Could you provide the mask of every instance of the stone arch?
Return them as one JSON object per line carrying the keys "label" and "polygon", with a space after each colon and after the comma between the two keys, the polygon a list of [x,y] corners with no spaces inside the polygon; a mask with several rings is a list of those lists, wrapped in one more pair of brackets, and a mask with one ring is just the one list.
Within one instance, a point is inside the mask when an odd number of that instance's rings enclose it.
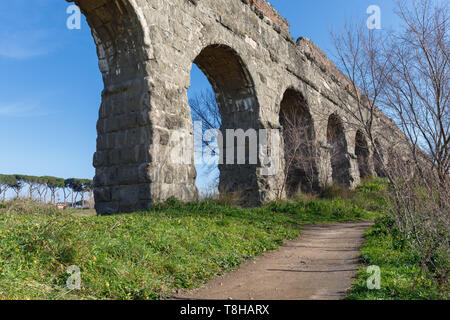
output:
{"label": "stone arch", "polygon": [[364,134],[361,130],[358,130],[355,137],[355,153],[357,160],[359,171],[360,178],[363,179],[369,177],[371,173],[369,161],[370,157],[370,153],[367,141]]}
{"label": "stone arch", "polygon": [[279,118],[280,124],[283,130],[285,170],[285,190],[289,196],[300,190],[306,193],[310,193],[319,189],[318,170],[316,160],[316,140],[313,120],[310,111],[308,104],[303,95],[294,89],[287,89],[280,104],[280,113]]}
{"label": "stone arch", "polygon": [[[215,93],[221,120],[221,131],[223,139],[221,158],[221,163],[219,163],[220,177],[219,192],[240,192],[246,204],[252,205],[259,202],[259,196],[257,184],[257,171],[258,163],[253,161],[249,153],[254,152],[258,145],[250,145],[250,136],[257,137],[259,126],[259,115],[260,109],[253,80],[245,64],[237,52],[229,46],[221,44],[206,45],[193,61],[205,75],[211,84]],[[233,143],[228,136],[230,130],[240,130],[248,134],[245,140],[245,164],[238,164],[237,154],[239,139],[235,138]],[[234,145],[234,160],[232,164],[228,163],[229,157],[229,152],[233,152],[232,145]]]}
{"label": "stone arch", "polygon": [[344,187],[350,187],[351,185],[352,179],[350,171],[351,166],[348,154],[348,148],[343,124],[341,119],[337,114],[333,114],[328,118],[327,134],[327,138],[329,146],[330,158],[332,173],[332,178],[333,182]]}
{"label": "stone arch", "polygon": [[254,128],[257,126],[257,122],[259,111],[259,106],[256,94],[254,82],[245,64],[237,52],[229,46],[220,44],[206,46],[197,56],[193,61],[206,76],[210,82],[214,90],[222,118],[222,127],[231,129],[235,128],[237,124],[243,125],[242,129]]}
{"label": "stone arch", "polygon": [[145,19],[142,14],[141,10],[134,0],[115,1],[81,0],[67,0],[70,2],[74,2],[80,9],[85,16],[88,23],[91,29],[94,40],[96,44],[100,70],[103,76],[105,87],[118,81],[134,80],[136,76],[142,76],[146,72],[143,64],[147,59],[151,50],[149,37]]}
{"label": "stone arch", "polygon": [[[337,116],[331,117],[328,126],[320,124],[327,119],[319,115],[334,109],[331,89],[343,75],[312,41],[302,38],[296,44],[290,37],[288,23],[265,0],[251,1],[232,0],[184,1],[128,0],[67,0],[77,4],[86,16],[97,45],[100,66],[105,84],[99,116],[97,150],[94,159],[96,208],[99,213],[114,213],[146,209],[154,203],[175,197],[183,201],[195,200],[198,194],[195,184],[195,167],[188,155],[193,155],[193,133],[186,92],[189,84],[189,69],[193,62],[201,68],[213,85],[222,116],[222,133],[227,129],[278,129],[279,110],[275,107],[286,84],[303,88],[304,95],[310,94],[311,114],[316,121],[318,146],[317,151],[321,185],[325,185],[331,175],[337,184],[348,185],[353,182],[354,167],[353,150],[349,152],[346,141],[352,141],[353,137],[346,139],[342,124]],[[273,200],[279,196],[279,179],[282,174],[280,169],[268,176],[261,173],[269,164],[221,165],[221,190],[244,190],[243,196],[251,204]],[[182,153],[183,163],[171,162],[173,149],[175,159]],[[270,160],[270,165],[275,168],[282,162]],[[346,94],[345,85],[338,85],[337,89]],[[404,140],[395,133],[393,139]],[[328,129],[328,143],[324,140]],[[185,143],[186,148],[175,148]],[[272,143],[267,149],[274,150]],[[329,152],[332,160],[329,166]],[[333,175],[329,170],[333,166]]]}

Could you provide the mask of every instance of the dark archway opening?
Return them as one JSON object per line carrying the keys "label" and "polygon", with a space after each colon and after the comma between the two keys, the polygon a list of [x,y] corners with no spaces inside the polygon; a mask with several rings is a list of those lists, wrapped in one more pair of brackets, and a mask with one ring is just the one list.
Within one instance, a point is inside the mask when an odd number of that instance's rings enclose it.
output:
{"label": "dark archway opening", "polygon": [[330,146],[330,157],[331,163],[333,184],[334,183],[344,187],[350,187],[352,179],[350,173],[350,162],[348,156],[347,147],[347,143],[343,126],[341,119],[337,115],[333,114],[329,118],[327,130],[327,135],[328,143]]}
{"label": "dark archway opening", "polygon": [[304,193],[310,193],[315,192],[319,189],[317,164],[315,160],[316,156],[315,134],[313,121],[306,102],[302,95],[295,90],[289,89],[284,94],[280,109],[280,124],[283,129],[285,167],[284,188],[289,197],[300,191]]}
{"label": "dark archway opening", "polygon": [[[217,160],[220,173],[218,189],[219,193],[239,193],[244,204],[253,205],[259,203],[259,197],[257,183],[257,163],[252,162],[253,158],[251,152],[254,148],[250,139],[252,132],[257,135],[259,107],[253,81],[243,61],[233,49],[224,45],[212,45],[203,49],[193,62],[203,73],[209,81],[212,87],[218,108],[207,108],[209,113],[205,118],[215,124],[220,124],[214,142],[218,152]],[[239,146],[245,150],[245,163],[241,164],[238,160],[238,152]],[[240,130],[246,134],[243,140],[236,136],[230,135],[229,130]],[[234,139],[234,141],[227,142],[227,139]],[[230,164],[230,159],[234,159]],[[205,128],[210,127],[206,124]]]}
{"label": "dark archway opening", "polygon": [[371,176],[371,172],[369,164],[370,153],[366,138],[362,132],[358,130],[356,134],[355,143],[355,156],[356,154],[359,170],[360,178],[363,179],[368,177]]}

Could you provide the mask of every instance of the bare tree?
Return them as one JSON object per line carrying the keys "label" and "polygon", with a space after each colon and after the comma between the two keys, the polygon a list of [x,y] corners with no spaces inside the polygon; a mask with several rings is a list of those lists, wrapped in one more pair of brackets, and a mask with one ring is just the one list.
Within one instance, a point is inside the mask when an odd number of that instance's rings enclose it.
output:
{"label": "bare tree", "polygon": [[[340,103],[357,128],[364,131],[370,142],[376,164],[382,168],[382,174],[388,178],[391,191],[392,215],[404,238],[409,240],[421,258],[423,267],[433,272],[441,283],[446,283],[448,276],[450,191],[449,182],[449,93],[450,89],[449,56],[450,46],[448,28],[450,10],[448,3],[429,0],[398,1],[398,13],[404,29],[384,35],[354,27],[348,28],[340,37],[334,37],[339,65],[346,75],[342,82],[353,99],[347,99],[344,91],[338,89]],[[385,151],[376,137],[384,135],[387,141],[405,140],[388,147]],[[390,115],[401,130],[381,114],[377,106]],[[389,140],[389,135],[397,138]]]}
{"label": "bare tree", "polygon": [[390,152],[391,156],[388,171],[398,170],[391,178],[395,193],[395,217],[405,236],[412,238],[415,249],[420,253],[424,267],[437,271],[439,279],[443,284],[447,279],[449,270],[439,270],[442,265],[436,261],[436,254],[444,255],[448,260],[450,196],[449,164],[450,166],[449,141],[450,64],[449,57],[450,42],[448,26],[450,19],[449,4],[439,1],[418,0],[410,2],[398,1],[398,14],[405,27],[405,31],[391,36],[389,49],[385,56],[391,72],[384,74],[386,84],[383,91],[383,104],[392,114],[408,140],[409,155],[407,159],[394,150]]}
{"label": "bare tree", "polygon": [[[318,171],[315,160],[317,156],[315,140],[311,117],[306,109],[298,105],[298,103],[288,103],[282,105],[280,113],[280,121],[283,131],[283,138],[285,162],[285,169],[281,186],[278,194],[278,198],[282,198],[286,192],[289,197],[299,192],[310,193],[318,190]],[[296,102],[301,101],[298,97],[294,96],[292,100]]]}
{"label": "bare tree", "polygon": [[[399,1],[399,14],[405,25],[406,29],[404,33],[393,36],[392,46],[387,53],[386,59],[391,67],[391,72],[385,75],[387,85],[385,86],[384,103],[396,116],[396,120],[409,140],[414,158],[419,168],[423,167],[420,159],[427,160],[437,173],[441,183],[448,182],[450,163],[449,141],[450,119],[449,107],[450,101],[450,64],[449,57],[450,41],[448,30],[450,8],[448,4],[432,6],[432,1],[413,1],[412,9],[408,7],[403,1]],[[426,152],[427,156],[421,157],[422,152]]]}
{"label": "bare tree", "polygon": [[[192,118],[195,123],[197,121],[202,123],[202,135],[208,130],[220,130],[222,123],[221,115],[218,106],[214,92],[211,90],[207,90],[195,95],[188,101],[192,112]],[[212,181],[208,193],[212,193],[204,196],[211,197],[217,192],[217,190],[219,183],[219,176],[217,173],[218,164],[214,163],[210,164],[203,164],[206,175],[210,177]],[[211,143],[211,142],[202,141],[203,148],[211,153],[212,157],[221,156],[216,153],[217,141]]]}
{"label": "bare tree", "polygon": [[[344,110],[347,116],[346,127],[352,127],[356,133],[360,132],[370,143],[374,155],[375,161],[383,159],[382,151],[380,145],[376,143],[376,136],[383,132],[384,128],[376,128],[376,119],[385,117],[379,108],[386,81],[385,75],[390,73],[391,66],[385,58],[385,49],[383,45],[388,39],[387,35],[377,30],[370,30],[363,23],[353,24],[346,23],[343,32],[339,34],[332,33],[336,54],[337,65],[343,73],[340,82],[341,86],[336,87],[335,93],[340,107]],[[356,148],[366,148],[364,142],[356,140]],[[382,124],[392,129],[393,124],[387,120]],[[369,174],[365,171],[364,175]]]}
{"label": "bare tree", "polygon": [[221,116],[219,110],[214,92],[211,90],[205,90],[195,95],[189,101],[190,109],[191,107],[193,121],[201,121],[203,125],[203,130],[205,131],[211,129],[219,129],[222,123]]}

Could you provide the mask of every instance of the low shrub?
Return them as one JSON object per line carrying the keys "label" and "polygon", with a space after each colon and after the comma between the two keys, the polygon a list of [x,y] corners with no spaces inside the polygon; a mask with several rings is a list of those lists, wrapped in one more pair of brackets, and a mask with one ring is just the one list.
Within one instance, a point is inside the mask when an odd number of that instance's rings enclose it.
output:
{"label": "low shrub", "polygon": [[[366,300],[423,300],[438,299],[449,300],[449,289],[448,285],[443,285],[438,282],[433,275],[421,266],[421,260],[419,254],[414,249],[409,241],[403,239],[402,235],[395,227],[395,221],[387,216],[377,220],[376,224],[366,232],[366,242],[361,249],[362,261],[363,265],[347,299]],[[367,280],[370,275],[366,271],[367,266],[373,265],[381,268],[381,290],[370,290],[367,285]]]}
{"label": "low shrub", "polygon": [[51,204],[45,204],[40,202],[24,199],[14,199],[14,200],[7,202],[0,207],[0,209],[6,209],[3,213],[12,214],[19,214],[24,215],[31,214],[54,215],[60,214],[63,212],[55,206]]}
{"label": "low shrub", "polygon": [[349,199],[353,197],[354,197],[355,193],[353,190],[334,184],[325,187],[321,189],[320,196],[321,198],[330,199],[336,198]]}

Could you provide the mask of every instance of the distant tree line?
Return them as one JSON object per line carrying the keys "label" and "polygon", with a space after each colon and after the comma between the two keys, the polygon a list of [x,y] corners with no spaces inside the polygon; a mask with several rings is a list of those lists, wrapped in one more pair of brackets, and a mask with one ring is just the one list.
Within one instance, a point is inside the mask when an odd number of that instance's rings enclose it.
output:
{"label": "distant tree line", "polygon": [[[49,202],[55,204],[56,202],[57,193],[61,190],[63,197],[65,205],[70,202],[73,207],[77,202],[77,200],[80,196],[82,205],[87,197],[91,202],[93,198],[93,181],[89,179],[84,179],[72,178],[66,179],[49,176],[43,176],[41,177],[16,174],[10,175],[6,175],[0,174],[0,195],[3,201],[6,201],[6,194],[8,190],[12,190],[15,194],[15,198],[21,198],[22,191],[26,190],[26,198],[46,203]],[[50,201],[47,200],[50,195]]]}

